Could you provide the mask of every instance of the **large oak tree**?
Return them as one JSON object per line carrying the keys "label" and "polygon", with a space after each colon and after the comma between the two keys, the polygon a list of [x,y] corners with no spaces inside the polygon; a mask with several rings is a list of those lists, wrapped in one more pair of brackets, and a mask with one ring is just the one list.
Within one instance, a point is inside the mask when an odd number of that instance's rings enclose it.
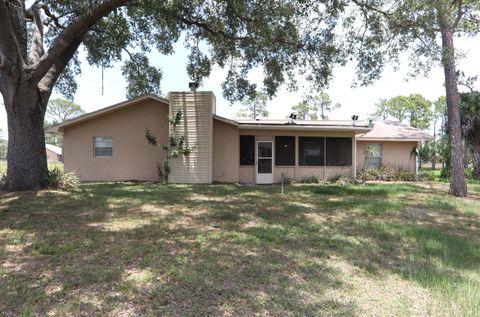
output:
{"label": "large oak tree", "polygon": [[264,67],[263,91],[272,96],[286,80],[295,87],[295,74],[299,73],[323,87],[331,76],[331,64],[343,61],[344,57],[336,48],[334,31],[338,15],[336,2],[331,6],[328,1],[250,0],[213,0],[208,2],[196,0],[91,0],[87,1],[67,0],[0,0],[0,91],[4,99],[8,122],[8,161],[7,184],[9,191],[39,188],[45,185],[47,169],[43,123],[48,102],[54,86],[71,99],[76,89],[74,78],[80,71],[78,51],[82,46],[86,51],[88,63],[108,68],[115,62],[127,57],[122,71],[129,82],[128,97],[147,92],[158,92],[161,70],[149,64],[147,53],[155,47],[162,54],[173,54],[173,44],[182,38],[190,53],[187,71],[193,80],[199,81],[210,73],[213,63],[228,69],[228,75],[223,85],[224,95],[232,101],[242,100],[253,95],[259,88],[246,79],[250,69]]}

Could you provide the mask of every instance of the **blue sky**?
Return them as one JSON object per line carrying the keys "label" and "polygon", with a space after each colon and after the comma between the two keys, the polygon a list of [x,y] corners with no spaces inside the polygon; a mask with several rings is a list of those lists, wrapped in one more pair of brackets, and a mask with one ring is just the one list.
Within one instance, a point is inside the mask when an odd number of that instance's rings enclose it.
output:
{"label": "blue sky", "polygon": [[[355,77],[353,64],[336,68],[334,72],[335,77],[330,86],[326,91],[334,102],[338,102],[343,106],[329,115],[330,119],[349,119],[352,114],[360,115],[360,120],[365,119],[368,113],[372,112],[376,101],[381,98],[390,98],[398,95],[421,94],[432,101],[444,94],[443,77],[443,71],[440,67],[434,68],[427,79],[423,77],[406,81],[409,69],[406,61],[396,73],[390,68],[386,69],[381,79],[368,87],[352,88],[351,84]],[[78,77],[79,88],[75,96],[75,102],[79,104],[88,112],[125,100],[125,82],[120,72],[121,63],[115,64],[115,68],[105,69],[104,74],[104,95],[101,94],[101,69],[94,67],[90,67],[85,60],[82,64],[82,75]],[[177,43],[175,55],[163,56],[157,53],[151,54],[151,63],[163,70],[163,78],[161,84],[162,93],[165,94],[171,91],[188,90],[189,79],[185,70],[188,52],[183,48],[182,43]],[[222,97],[221,84],[225,77],[226,71],[214,66],[211,76],[205,80],[200,89],[213,91],[217,98],[217,114],[227,117],[233,118],[239,109],[240,105],[232,105]],[[459,69],[465,71],[467,75],[476,75],[480,73],[480,36],[467,39],[457,39],[457,50],[462,50],[465,55],[459,62]],[[302,95],[308,92],[301,89],[296,92],[289,92],[283,87],[279,92],[268,104],[268,108],[271,118],[285,118],[289,113],[291,107],[302,100]],[[3,138],[6,138],[7,122],[5,110],[2,105],[0,112],[0,127],[4,132]],[[250,78],[261,78],[262,74],[260,70],[256,70]],[[52,98],[60,96],[55,93]]]}

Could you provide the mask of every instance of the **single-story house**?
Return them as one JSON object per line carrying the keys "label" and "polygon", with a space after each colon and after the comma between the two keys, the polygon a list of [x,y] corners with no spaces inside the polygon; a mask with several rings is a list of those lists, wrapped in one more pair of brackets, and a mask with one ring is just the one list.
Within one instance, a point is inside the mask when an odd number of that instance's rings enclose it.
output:
{"label": "single-story house", "polygon": [[145,136],[146,128],[157,138],[158,144],[167,144],[172,131],[168,120],[181,110],[182,114],[180,124],[175,127],[177,135],[184,135],[186,145],[194,146],[193,152],[186,156],[180,156],[170,162],[171,168],[169,183],[207,183],[218,182],[260,184],[272,184],[280,181],[282,173],[297,181],[310,176],[325,179],[339,175],[356,176],[356,170],[363,167],[365,145],[370,144],[377,149],[371,160],[372,164],[415,170],[416,166],[415,149],[419,141],[432,138],[427,134],[402,124],[376,123],[350,120],[346,121],[307,121],[287,119],[277,120],[233,120],[216,115],[215,97],[212,92],[193,91],[189,92],[170,92],[167,98],[147,95],[113,105],[52,127],[49,132],[63,133],[63,151],[64,167],[66,171],[75,171],[83,181],[157,180],[156,163],[164,159],[165,153],[161,148],[149,145]]}
{"label": "single-story house", "polygon": [[62,148],[51,144],[46,144],[47,161],[54,161],[58,162],[62,161]]}

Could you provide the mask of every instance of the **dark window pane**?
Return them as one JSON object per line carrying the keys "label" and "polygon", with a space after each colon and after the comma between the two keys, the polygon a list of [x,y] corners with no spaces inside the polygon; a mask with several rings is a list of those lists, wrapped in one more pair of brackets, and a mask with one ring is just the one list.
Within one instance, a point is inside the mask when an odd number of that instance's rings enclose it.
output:
{"label": "dark window pane", "polygon": [[324,137],[299,137],[299,166],[324,166]]}
{"label": "dark window pane", "polygon": [[94,156],[98,156],[102,157],[108,156],[106,157],[112,156],[112,152],[113,141],[112,137],[94,137]]}
{"label": "dark window pane", "polygon": [[112,148],[110,147],[96,147],[95,150],[95,156],[112,156]]}
{"label": "dark window pane", "polygon": [[258,157],[272,157],[272,142],[258,142]]}
{"label": "dark window pane", "polygon": [[275,139],[275,165],[280,166],[295,166],[295,137],[291,136],[276,136]]}
{"label": "dark window pane", "polygon": [[337,138],[333,137],[331,138],[326,138],[326,156],[327,166],[352,166],[352,138]]}
{"label": "dark window pane", "polygon": [[272,159],[258,159],[258,173],[260,174],[265,173],[269,174],[272,173]]}
{"label": "dark window pane", "polygon": [[240,135],[240,165],[254,166],[255,156],[255,137],[253,136],[242,135],[241,137]]}

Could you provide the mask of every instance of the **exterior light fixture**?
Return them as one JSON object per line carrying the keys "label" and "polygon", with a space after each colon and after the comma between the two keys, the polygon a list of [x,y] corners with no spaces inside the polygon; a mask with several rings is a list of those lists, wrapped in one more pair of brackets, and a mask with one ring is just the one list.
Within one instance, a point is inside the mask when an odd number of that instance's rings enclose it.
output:
{"label": "exterior light fixture", "polygon": [[189,82],[189,87],[192,92],[195,92],[199,87],[199,83],[197,82]]}

